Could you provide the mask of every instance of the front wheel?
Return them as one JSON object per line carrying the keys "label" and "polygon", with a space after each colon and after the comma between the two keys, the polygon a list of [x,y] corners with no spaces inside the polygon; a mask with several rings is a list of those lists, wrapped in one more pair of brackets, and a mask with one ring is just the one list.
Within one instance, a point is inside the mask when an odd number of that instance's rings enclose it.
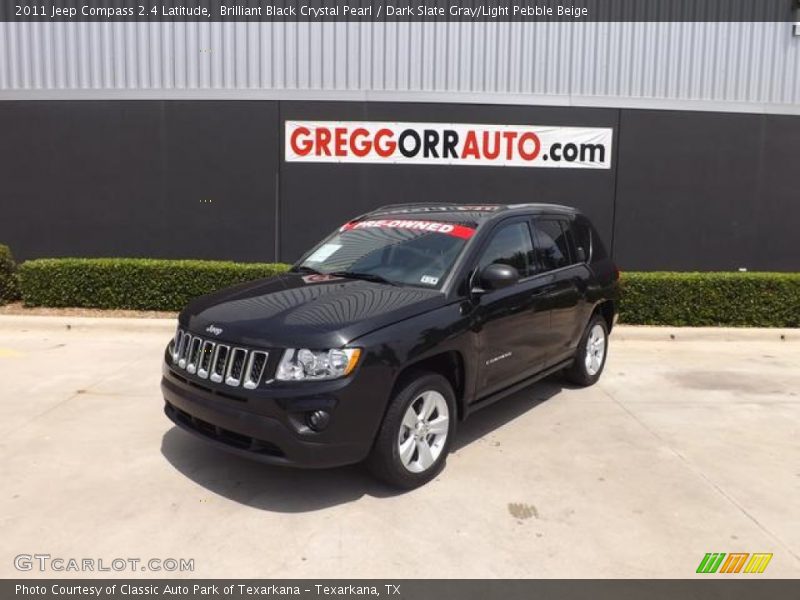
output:
{"label": "front wheel", "polygon": [[608,346],[608,329],[605,319],[596,314],[590,321],[578,345],[573,365],[565,371],[566,378],[572,383],[582,386],[590,386],[597,382],[603,371],[605,364]]}
{"label": "front wheel", "polygon": [[433,373],[418,372],[409,377],[392,399],[377,437],[371,454],[367,460],[367,466],[374,476],[393,486],[408,489],[419,487],[434,478],[444,466],[455,430],[455,397],[450,383],[443,376]]}

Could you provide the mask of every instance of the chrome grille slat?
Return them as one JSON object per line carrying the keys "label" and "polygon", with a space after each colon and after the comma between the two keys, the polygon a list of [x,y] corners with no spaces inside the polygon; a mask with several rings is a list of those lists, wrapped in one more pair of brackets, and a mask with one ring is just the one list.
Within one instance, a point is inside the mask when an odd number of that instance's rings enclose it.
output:
{"label": "chrome grille slat", "polygon": [[232,387],[242,386],[247,389],[255,389],[260,385],[266,369],[269,353],[263,350],[255,350],[221,343],[192,334],[184,329],[178,328],[174,337],[168,347],[168,358],[172,361],[173,367],[185,370],[188,374]]}
{"label": "chrome grille slat", "polygon": [[240,385],[248,353],[244,348],[240,348],[236,347],[231,351],[226,374],[225,381],[226,384],[234,387]]}
{"label": "chrome grille slat", "polygon": [[199,378],[206,379],[209,377],[212,360],[214,356],[215,343],[211,341],[205,341],[201,349],[200,358],[197,369],[197,374]]}
{"label": "chrome grille slat", "polygon": [[226,365],[229,357],[230,347],[223,344],[218,344],[213,358],[210,377],[211,381],[218,383],[222,382],[224,375],[226,372]]}
{"label": "chrome grille slat", "polygon": [[268,356],[268,352],[258,351],[252,351],[249,358],[243,379],[245,388],[250,389],[255,389],[259,384],[265,368]]}
{"label": "chrome grille slat", "polygon": [[186,361],[192,335],[185,331],[182,337],[179,351],[178,356],[178,366],[181,368],[186,368]]}
{"label": "chrome grille slat", "polygon": [[192,339],[189,348],[187,359],[186,369],[188,373],[193,374],[197,371],[197,363],[199,359],[200,351],[203,341],[201,338],[195,336]]}
{"label": "chrome grille slat", "polygon": [[170,353],[173,364],[178,360],[180,349],[180,344],[182,340],[183,335],[183,331],[179,328],[178,328],[171,344]]}

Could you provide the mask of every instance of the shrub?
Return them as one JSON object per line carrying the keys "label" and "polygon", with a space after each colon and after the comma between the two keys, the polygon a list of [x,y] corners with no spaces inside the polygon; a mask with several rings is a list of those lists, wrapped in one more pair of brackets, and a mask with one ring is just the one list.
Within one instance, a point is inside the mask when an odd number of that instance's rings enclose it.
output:
{"label": "shrub", "polygon": [[286,270],[288,265],[265,263],[238,263],[218,261],[138,259],[91,259],[67,258],[63,259],[40,259],[28,261],[20,265],[19,270],[23,302],[28,306],[69,307],[83,307],[115,309],[162,310],[173,311],[182,309],[191,299],[228,286],[274,275]]}
{"label": "shrub", "polygon": [[663,272],[638,273],[632,272],[622,274],[622,294],[620,304],[620,321],[629,324],[687,326],[800,327],[800,273],[685,273]]}
{"label": "shrub", "polygon": [[0,305],[10,301],[19,299],[19,290],[15,263],[10,249],[6,246],[0,244]]}
{"label": "shrub", "polygon": [[[220,262],[216,261],[133,259],[39,259],[25,262],[17,269],[23,300],[27,306],[69,307],[179,311],[193,298],[221,288],[281,273],[289,267],[285,264]],[[800,327],[800,273],[715,273],[631,272],[623,274],[621,282],[620,321],[627,324],[684,326],[729,326]],[[4,289],[11,289],[10,298],[19,296],[12,261],[6,248],[0,245],[0,299]]]}

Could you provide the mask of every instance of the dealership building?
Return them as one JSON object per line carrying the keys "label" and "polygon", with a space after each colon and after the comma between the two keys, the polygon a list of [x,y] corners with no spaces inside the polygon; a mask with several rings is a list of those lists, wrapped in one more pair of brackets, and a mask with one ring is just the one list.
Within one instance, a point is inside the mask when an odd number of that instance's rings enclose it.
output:
{"label": "dealership building", "polygon": [[749,270],[800,271],[800,40],[790,19],[739,21],[453,21],[223,21],[211,19],[180,22],[12,21],[0,22],[0,242],[10,245],[18,259],[60,256],[107,256],[292,261],[317,240],[355,215],[390,203],[425,202],[471,204],[542,202],[574,205],[592,217],[623,270]]}

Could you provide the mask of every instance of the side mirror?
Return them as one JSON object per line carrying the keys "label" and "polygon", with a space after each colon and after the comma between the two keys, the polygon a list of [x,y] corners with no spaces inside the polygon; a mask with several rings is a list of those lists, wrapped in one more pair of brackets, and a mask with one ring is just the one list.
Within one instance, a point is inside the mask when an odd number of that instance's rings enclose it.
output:
{"label": "side mirror", "polygon": [[520,279],[520,275],[517,269],[512,266],[501,264],[490,264],[483,269],[479,275],[479,281],[481,286],[486,290],[496,290],[508,287],[517,283]]}
{"label": "side mirror", "polygon": [[577,247],[576,250],[577,257],[576,257],[578,262],[583,263],[587,262],[587,257],[585,249],[582,247]]}

